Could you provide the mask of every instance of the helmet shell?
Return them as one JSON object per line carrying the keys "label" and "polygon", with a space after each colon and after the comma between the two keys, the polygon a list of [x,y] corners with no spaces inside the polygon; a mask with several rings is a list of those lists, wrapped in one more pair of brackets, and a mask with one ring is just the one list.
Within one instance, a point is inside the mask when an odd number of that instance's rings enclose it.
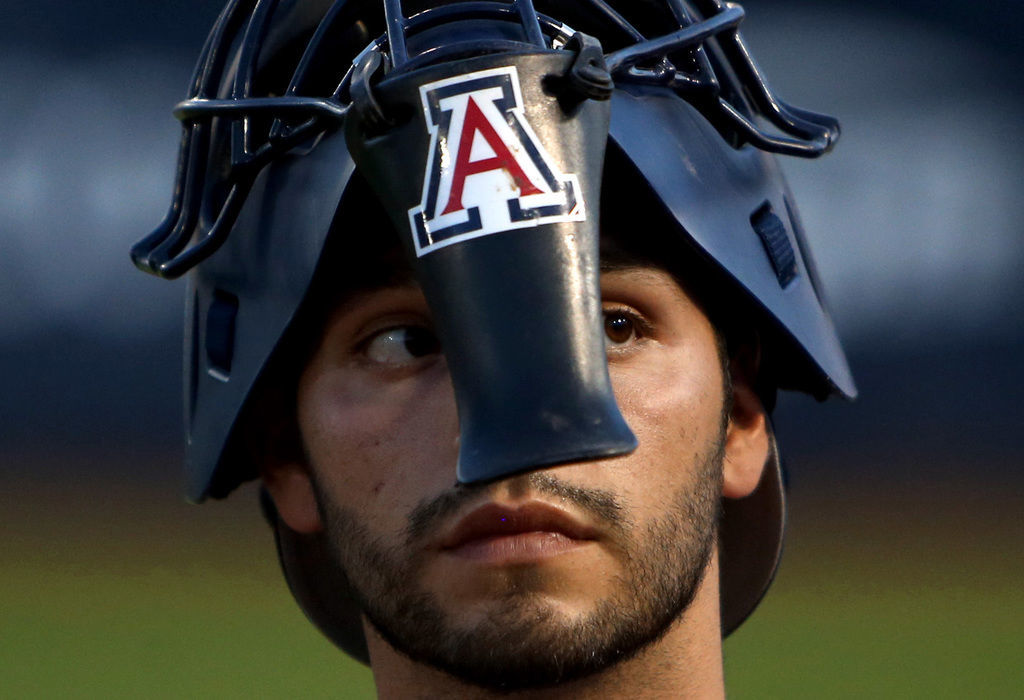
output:
{"label": "helmet shell", "polygon": [[[768,394],[781,386],[818,396],[854,396],[856,389],[823,300],[792,200],[773,153],[813,156],[828,150],[839,133],[835,120],[786,106],[769,92],[735,30],[743,10],[711,0],[634,3],[627,0],[592,5],[554,0],[537,3],[543,14],[533,14],[528,3],[441,3],[409,18],[385,18],[369,0],[282,1],[278,3],[229,2],[201,57],[190,98],[177,109],[186,124],[176,197],[166,223],[132,251],[139,267],[168,277],[189,270],[185,342],[185,399],[187,442],[187,498],[224,497],[242,481],[256,476],[256,466],[236,447],[246,439],[244,417],[260,381],[292,343],[316,280],[340,274],[323,264],[323,251],[368,224],[350,217],[355,178],[369,179],[401,230],[402,208],[387,201],[395,187],[360,154],[367,145],[354,138],[354,120],[367,118],[358,96],[386,96],[386,81],[447,62],[453,75],[481,55],[493,65],[532,52],[564,65],[567,51],[583,56],[594,48],[564,23],[578,23],[604,43],[605,55],[586,54],[588,65],[611,70],[610,123],[578,131],[581,147],[566,148],[560,164],[586,172],[588,195],[600,190],[606,202],[615,200],[617,183],[626,178],[649,193],[667,224],[661,236],[685,244],[729,294],[751,310],[771,372]],[[733,630],[755,606],[772,578],[780,553],[785,510],[782,471],[773,443],[773,456],[753,497],[725,503],[721,535],[723,630]],[[327,635],[357,658],[366,657],[358,611],[348,594],[320,590],[316,573],[329,564],[323,542],[289,531],[268,505],[287,579],[302,607]],[[607,166],[576,151],[600,152],[606,144],[611,157],[629,165],[600,185]],[[466,25],[480,32],[471,40],[446,28]],[[477,476],[494,479],[516,467],[502,466]],[[449,272],[422,273],[420,282],[446,278]],[[642,227],[650,212],[624,213]],[[596,278],[592,258],[574,260]],[[782,134],[761,129],[764,120],[783,130]],[[594,306],[593,290],[579,297]],[[594,95],[603,93],[598,74]]]}

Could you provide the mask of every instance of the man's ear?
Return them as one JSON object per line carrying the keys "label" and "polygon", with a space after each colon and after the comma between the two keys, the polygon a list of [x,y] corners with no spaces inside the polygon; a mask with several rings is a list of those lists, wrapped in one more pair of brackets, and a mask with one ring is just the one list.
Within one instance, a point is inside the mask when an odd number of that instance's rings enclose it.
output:
{"label": "man's ear", "polygon": [[264,486],[273,500],[279,516],[290,529],[301,534],[312,534],[323,530],[323,523],[319,513],[311,479],[305,466],[297,462],[289,461],[265,466],[261,471]]}
{"label": "man's ear", "polygon": [[723,482],[723,496],[729,498],[742,498],[751,494],[758,484],[771,450],[767,413],[761,400],[753,387],[757,372],[758,356],[754,348],[743,348],[730,362],[732,397],[726,436]]}

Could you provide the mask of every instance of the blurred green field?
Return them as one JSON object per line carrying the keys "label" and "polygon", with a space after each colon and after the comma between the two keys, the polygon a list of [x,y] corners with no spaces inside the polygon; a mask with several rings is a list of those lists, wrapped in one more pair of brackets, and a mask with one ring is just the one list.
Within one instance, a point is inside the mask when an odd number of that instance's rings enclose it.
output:
{"label": "blurred green field", "polygon": [[[110,477],[109,457],[79,457],[68,467],[79,479],[57,478],[59,463],[36,464],[24,456],[4,456],[17,468],[0,495],[0,698],[374,697],[370,672],[348,660],[318,635],[293,603],[278,572],[269,532],[259,517],[252,488],[225,502],[193,507],[180,502],[175,459],[121,459]],[[854,697],[1020,697],[1024,687],[1024,499],[1019,485],[1007,492],[960,484],[902,487],[881,483],[848,487],[821,483],[794,488],[787,551],[779,578],[757,614],[725,643],[727,680],[731,698]]]}

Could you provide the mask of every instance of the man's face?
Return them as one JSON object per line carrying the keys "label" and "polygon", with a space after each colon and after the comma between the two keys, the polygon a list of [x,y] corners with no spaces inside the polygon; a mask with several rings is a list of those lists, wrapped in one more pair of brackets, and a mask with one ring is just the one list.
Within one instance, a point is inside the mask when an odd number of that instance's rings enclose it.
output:
{"label": "man's face", "polygon": [[691,602],[712,554],[721,484],[726,414],[726,384],[715,334],[706,316],[669,274],[655,268],[629,267],[602,275],[609,369],[618,404],[639,442],[639,449],[626,456],[534,471],[486,485],[454,485],[459,436],[455,404],[444,356],[439,352],[426,303],[416,286],[392,287],[359,294],[346,302],[331,316],[321,344],[301,376],[297,395],[298,423],[324,526],[335,558],[373,626],[395,647],[413,658],[482,685],[500,688],[541,686],[590,673],[629,656],[660,636]]}

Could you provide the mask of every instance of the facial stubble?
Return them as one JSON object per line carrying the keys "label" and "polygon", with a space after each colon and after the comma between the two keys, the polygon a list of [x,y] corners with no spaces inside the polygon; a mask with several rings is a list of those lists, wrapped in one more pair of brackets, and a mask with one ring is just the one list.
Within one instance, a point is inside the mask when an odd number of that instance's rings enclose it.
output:
{"label": "facial stubble", "polygon": [[628,519],[629,507],[612,493],[565,483],[542,471],[523,476],[534,493],[553,496],[590,517],[616,539],[622,568],[611,594],[593,604],[589,612],[570,618],[537,592],[537,572],[527,568],[507,577],[505,590],[489,605],[486,616],[461,625],[433,594],[419,586],[426,551],[422,543],[464,503],[475,497],[482,487],[460,486],[421,504],[410,514],[404,541],[388,542],[368,530],[354,510],[337,505],[318,484],[316,492],[335,571],[323,573],[337,578],[339,590],[348,590],[376,630],[390,645],[416,662],[423,663],[480,687],[502,691],[546,687],[591,675],[632,657],[662,637],[691,604],[704,577],[714,547],[721,489],[725,426],[695,463],[687,482],[677,491],[667,512],[642,528]]}

